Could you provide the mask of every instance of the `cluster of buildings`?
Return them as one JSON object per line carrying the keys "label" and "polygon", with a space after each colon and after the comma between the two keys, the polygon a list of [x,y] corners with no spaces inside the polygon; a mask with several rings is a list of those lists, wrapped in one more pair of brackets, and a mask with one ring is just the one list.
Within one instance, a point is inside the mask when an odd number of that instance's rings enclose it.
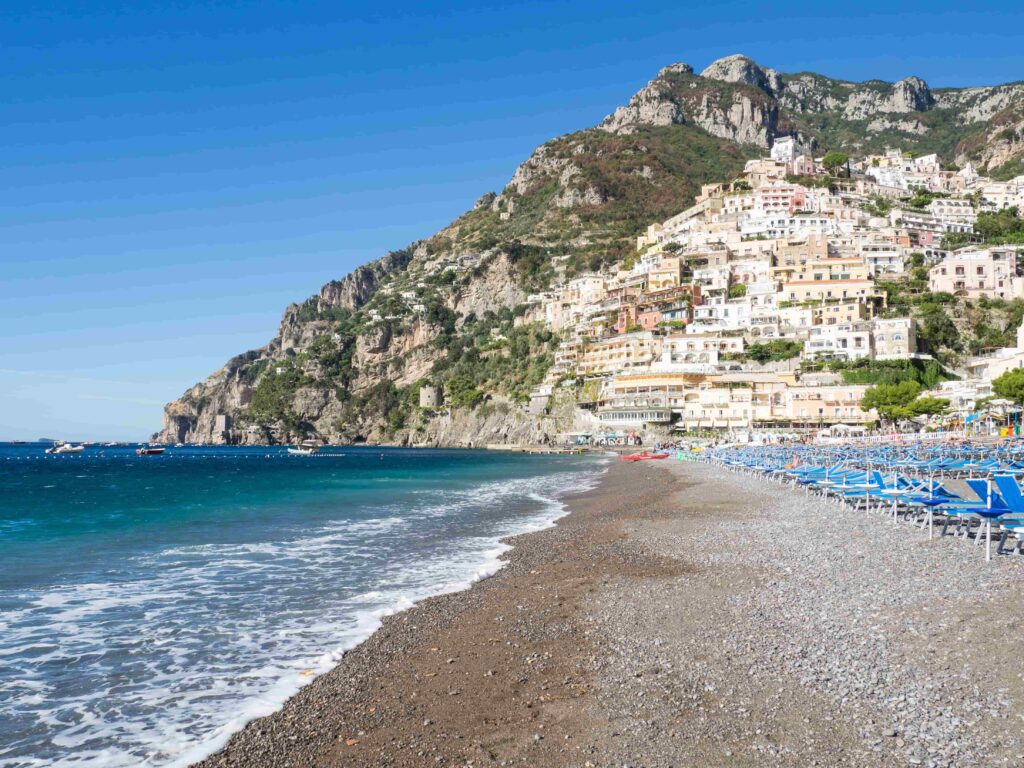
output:
{"label": "cluster of buildings", "polygon": [[1014,249],[969,245],[957,251],[943,251],[943,238],[950,233],[972,234],[979,211],[1016,205],[1024,210],[1024,177],[998,184],[967,169],[945,169],[934,155],[913,158],[896,151],[864,158],[835,178],[793,138],[778,139],[769,156],[748,162],[740,178],[703,187],[693,206],[662,222],[653,224],[638,238],[635,255],[605,271],[573,277],[546,293],[533,295],[525,322],[542,321],[563,336],[552,369],[532,400],[534,409],[541,410],[556,387],[583,379],[592,395],[583,405],[608,429],[636,430],[652,424],[684,431],[822,428],[834,424],[863,425],[878,418],[859,406],[866,386],[844,384],[840,375],[805,365],[816,361],[901,360],[929,357],[920,347],[914,319],[888,316],[882,283],[904,274],[913,265],[928,267],[929,289],[974,297],[1011,298],[1024,296],[1024,286]]}

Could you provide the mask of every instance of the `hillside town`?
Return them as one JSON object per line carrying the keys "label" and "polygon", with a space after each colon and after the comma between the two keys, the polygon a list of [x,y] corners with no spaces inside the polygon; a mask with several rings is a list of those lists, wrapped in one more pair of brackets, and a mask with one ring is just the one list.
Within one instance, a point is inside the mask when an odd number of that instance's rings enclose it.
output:
{"label": "hillside town", "polygon": [[[915,157],[896,150],[854,159],[835,152],[816,158],[793,137],[776,140],[768,156],[749,161],[738,179],[704,186],[692,206],[665,221],[651,224],[637,240],[636,254],[601,272],[578,275],[545,292],[532,295],[521,323],[541,322],[561,335],[553,366],[531,399],[531,411],[543,414],[561,387],[577,387],[581,402],[604,433],[630,434],[651,428],[663,433],[741,436],[756,433],[805,433],[827,429],[857,431],[880,420],[875,409],[861,407],[869,377],[843,375],[851,370],[867,372],[890,360],[925,365],[936,358],[920,337],[914,316],[890,308],[886,287],[913,269],[927,271],[927,291],[978,300],[1011,300],[1024,297],[1020,246],[984,244],[974,232],[978,214],[1024,209],[1024,176],[998,182],[978,174],[970,164],[960,168],[943,165],[936,154]],[[969,420],[979,400],[992,398],[992,381],[1005,371],[1024,366],[1024,330],[1014,347],[987,350],[955,367],[934,361],[943,374],[934,394],[949,401],[941,420]],[[919,426],[940,423],[925,416]]]}

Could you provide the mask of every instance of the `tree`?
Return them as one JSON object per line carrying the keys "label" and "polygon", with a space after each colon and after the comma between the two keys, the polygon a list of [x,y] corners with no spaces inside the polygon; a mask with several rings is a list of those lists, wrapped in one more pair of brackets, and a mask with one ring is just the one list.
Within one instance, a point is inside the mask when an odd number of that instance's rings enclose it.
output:
{"label": "tree", "polygon": [[1024,404],[1024,369],[1015,369],[1004,373],[994,380],[992,386],[995,393],[1001,397],[1019,404]]}
{"label": "tree", "polygon": [[477,389],[467,377],[457,376],[450,379],[446,384],[446,388],[451,404],[455,407],[474,409],[484,398],[484,393]]}
{"label": "tree", "polygon": [[1017,207],[1011,207],[994,212],[985,212],[979,213],[975,226],[975,230],[982,238],[985,243],[1024,243],[1024,218],[1019,217]]}
{"label": "tree", "polygon": [[917,381],[908,380],[897,384],[876,386],[866,390],[861,405],[863,410],[876,409],[882,418],[893,422],[904,421],[923,415],[936,415],[946,412],[950,400],[926,395],[920,396],[921,386]]}
{"label": "tree", "polygon": [[937,303],[929,302],[920,305],[920,323],[919,338],[925,342],[933,353],[944,347],[958,351],[962,346],[959,332],[955,324],[946,312]]}
{"label": "tree", "polygon": [[803,349],[803,345],[801,343],[785,339],[776,339],[765,343],[754,343],[747,347],[746,354],[749,358],[761,364],[769,362],[786,360],[799,356]]}
{"label": "tree", "polygon": [[910,404],[908,408],[915,416],[926,415],[937,415],[945,412],[949,406],[949,400],[945,398],[941,398],[930,396],[921,396]]}
{"label": "tree", "polygon": [[844,169],[847,169],[849,160],[848,154],[837,151],[831,151],[826,153],[822,160],[822,166],[834,176],[839,176]]}
{"label": "tree", "polygon": [[866,390],[861,402],[861,408],[866,411],[875,409],[882,418],[892,421],[906,420],[914,415],[909,409],[910,404],[916,400],[921,391],[921,385],[915,381],[905,381],[898,384],[888,385],[879,385]]}
{"label": "tree", "polygon": [[747,286],[741,282],[730,286],[728,290],[729,298],[741,298],[747,295]]}

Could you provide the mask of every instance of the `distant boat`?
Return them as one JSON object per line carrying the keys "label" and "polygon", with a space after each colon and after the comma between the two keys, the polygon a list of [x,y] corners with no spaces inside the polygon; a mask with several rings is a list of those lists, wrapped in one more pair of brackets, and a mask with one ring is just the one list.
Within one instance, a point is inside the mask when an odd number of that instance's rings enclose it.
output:
{"label": "distant boat", "polygon": [[318,452],[322,446],[317,441],[309,440],[304,440],[297,446],[288,447],[287,452],[292,455],[310,456]]}
{"label": "distant boat", "polygon": [[51,454],[68,454],[79,453],[85,450],[84,445],[75,445],[62,441],[55,441],[54,445],[46,449],[46,453]]}
{"label": "distant boat", "polygon": [[164,447],[141,447],[136,449],[136,455],[158,455],[164,453],[165,449]]}

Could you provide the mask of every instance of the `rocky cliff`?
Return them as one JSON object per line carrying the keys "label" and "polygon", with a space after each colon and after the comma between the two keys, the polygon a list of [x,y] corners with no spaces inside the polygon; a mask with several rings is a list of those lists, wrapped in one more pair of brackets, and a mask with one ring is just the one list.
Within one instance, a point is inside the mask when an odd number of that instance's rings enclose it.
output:
{"label": "rocky cliff", "polygon": [[[436,234],[386,256],[322,287],[318,294],[286,309],[277,334],[266,346],[232,358],[225,366],[166,407],[161,441],[264,443],[316,436],[335,442],[476,445],[498,442],[543,442],[558,431],[587,426],[587,416],[574,411],[568,390],[548,415],[530,411],[529,395],[550,367],[557,338],[530,317],[526,297],[551,283],[624,258],[641,229],[686,207],[701,184],[727,178],[783,135],[794,135],[821,151],[832,147],[858,153],[890,146],[941,154],[947,162],[974,162],[998,177],[1022,172],[1024,153],[1024,84],[963,89],[931,89],[921,78],[853,83],[810,73],[783,74],[738,55],[717,60],[698,74],[687,64],[671,64],[597,126],[554,139],[537,148],[515,171],[502,191],[483,195],[470,210]],[[426,385],[441,387],[445,401],[436,407],[419,408],[419,390]]]}

